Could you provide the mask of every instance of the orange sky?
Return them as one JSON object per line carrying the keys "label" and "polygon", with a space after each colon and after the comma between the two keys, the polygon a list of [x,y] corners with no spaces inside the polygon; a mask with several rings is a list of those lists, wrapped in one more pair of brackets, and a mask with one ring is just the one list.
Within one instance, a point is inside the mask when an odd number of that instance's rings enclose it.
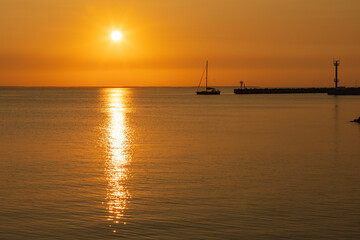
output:
{"label": "orange sky", "polygon": [[[360,0],[191,0],[62,0],[0,0],[0,85],[5,86],[197,86],[207,59],[209,60],[209,80],[211,85],[222,86],[233,86],[244,80],[247,85],[269,87],[333,86],[333,57],[341,57],[340,74],[340,85],[353,86],[360,84]],[[121,42],[115,43],[110,40],[109,35],[113,29],[119,29],[124,35]]]}

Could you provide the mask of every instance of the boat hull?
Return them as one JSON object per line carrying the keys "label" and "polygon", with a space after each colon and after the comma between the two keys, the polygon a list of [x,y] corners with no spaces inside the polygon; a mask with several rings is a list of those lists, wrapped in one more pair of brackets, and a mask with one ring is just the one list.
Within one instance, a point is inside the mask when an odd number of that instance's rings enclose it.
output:
{"label": "boat hull", "polygon": [[197,94],[198,95],[220,95],[220,91],[209,92],[205,91],[200,91],[196,92]]}

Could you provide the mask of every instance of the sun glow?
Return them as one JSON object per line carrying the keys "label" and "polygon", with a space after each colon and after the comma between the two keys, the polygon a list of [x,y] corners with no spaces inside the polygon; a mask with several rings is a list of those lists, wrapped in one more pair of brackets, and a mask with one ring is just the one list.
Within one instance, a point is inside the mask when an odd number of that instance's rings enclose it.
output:
{"label": "sun glow", "polygon": [[112,32],[111,35],[111,39],[116,42],[120,41],[122,38],[122,33],[120,31],[116,30]]}

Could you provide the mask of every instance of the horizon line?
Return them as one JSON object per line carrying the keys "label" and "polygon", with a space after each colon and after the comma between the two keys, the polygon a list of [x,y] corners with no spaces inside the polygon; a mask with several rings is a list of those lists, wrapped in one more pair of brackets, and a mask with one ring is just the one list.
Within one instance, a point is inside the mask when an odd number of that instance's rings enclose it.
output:
{"label": "horizon line", "polygon": [[[24,86],[4,85],[0,85],[0,88],[198,88],[198,86],[99,86],[49,86]],[[247,88],[331,88],[334,86],[329,86],[313,87],[315,86],[309,87],[271,87],[251,86],[247,86]],[[233,85],[231,86],[213,86],[211,87],[220,88],[238,88],[241,86],[237,85]],[[203,88],[205,87],[200,87]]]}

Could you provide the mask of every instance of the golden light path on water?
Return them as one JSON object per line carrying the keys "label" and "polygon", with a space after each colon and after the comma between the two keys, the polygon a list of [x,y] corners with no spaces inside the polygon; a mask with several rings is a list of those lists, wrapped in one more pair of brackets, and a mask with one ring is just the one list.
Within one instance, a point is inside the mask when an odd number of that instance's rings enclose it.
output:
{"label": "golden light path on water", "polygon": [[[108,213],[107,220],[111,222],[109,225],[113,227],[117,224],[126,224],[126,222],[122,219],[127,206],[130,195],[125,184],[128,178],[128,166],[131,160],[131,151],[128,128],[126,120],[126,112],[125,100],[127,93],[128,95],[127,89],[104,89],[105,92],[106,106],[108,116],[107,135],[107,155],[105,172],[108,185],[107,190],[106,205]],[[116,232],[116,228],[112,231]]]}

